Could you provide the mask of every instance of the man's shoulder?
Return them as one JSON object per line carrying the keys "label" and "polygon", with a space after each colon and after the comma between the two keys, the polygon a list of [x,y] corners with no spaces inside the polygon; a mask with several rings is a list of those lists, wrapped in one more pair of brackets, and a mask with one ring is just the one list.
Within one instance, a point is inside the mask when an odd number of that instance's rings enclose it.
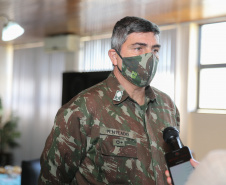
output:
{"label": "man's shoulder", "polygon": [[107,96],[107,92],[106,94],[107,89],[106,84],[106,80],[103,81],[89,88],[82,91],[71,99],[71,100],[62,106],[59,110],[57,114],[58,115],[65,112],[85,112],[92,108],[93,106],[93,108],[97,106],[101,103],[100,100]]}
{"label": "man's shoulder", "polygon": [[108,90],[106,83],[106,79],[101,82],[82,91],[73,97],[69,102],[64,105],[64,107],[69,107],[73,105],[79,105],[83,103],[92,99],[101,98],[108,95],[106,93]]}
{"label": "man's shoulder", "polygon": [[177,108],[175,103],[171,97],[169,95],[162,91],[154,87],[151,87],[155,95],[156,99],[157,105],[165,107],[169,107],[170,109],[178,111],[177,110]]}
{"label": "man's shoulder", "polygon": [[151,87],[156,97],[159,98],[167,100],[172,101],[172,99],[169,95],[162,91],[152,86]]}

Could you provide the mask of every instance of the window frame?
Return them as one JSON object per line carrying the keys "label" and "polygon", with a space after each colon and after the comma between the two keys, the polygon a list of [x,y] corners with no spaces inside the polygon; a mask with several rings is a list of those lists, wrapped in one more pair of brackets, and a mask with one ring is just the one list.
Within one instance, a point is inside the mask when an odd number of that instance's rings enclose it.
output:
{"label": "window frame", "polygon": [[197,110],[223,110],[225,111],[226,109],[216,108],[201,108],[200,105],[200,83],[201,85],[200,80],[201,70],[203,69],[207,69],[222,68],[226,68],[226,60],[225,63],[221,64],[201,64],[201,44],[202,36],[202,32],[201,30],[202,26],[210,24],[221,23],[225,22],[226,24],[226,21],[222,21],[220,22],[215,22],[200,24],[199,27],[198,34],[199,38],[198,43],[198,73],[197,90]]}

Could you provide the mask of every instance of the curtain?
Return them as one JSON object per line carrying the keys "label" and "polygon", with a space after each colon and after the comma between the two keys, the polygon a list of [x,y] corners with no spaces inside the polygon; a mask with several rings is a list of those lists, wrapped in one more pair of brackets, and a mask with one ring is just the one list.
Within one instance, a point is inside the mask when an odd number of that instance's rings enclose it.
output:
{"label": "curtain", "polygon": [[81,63],[80,61],[81,70],[86,72],[105,71],[111,71],[113,68],[112,63],[108,55],[108,50],[111,49],[111,39],[109,38],[104,38],[106,39],[101,39],[91,40],[83,42],[84,48],[81,52],[82,54],[82,58],[80,59]]}
{"label": "curtain", "polygon": [[19,140],[21,146],[14,151],[14,164],[20,165],[22,160],[28,160],[36,158],[39,158],[44,147],[45,141],[53,125],[55,114],[61,105],[62,87],[62,73],[64,69],[64,53],[58,53],[48,54],[43,51],[42,47],[36,47],[38,48],[20,49],[14,50],[13,82],[12,93],[12,109],[19,118],[18,128],[21,132],[21,136]]}
{"label": "curtain", "polygon": [[172,28],[170,29],[166,29],[161,31],[160,38],[160,42],[161,46],[159,54],[159,62],[157,72],[155,77],[151,83],[150,85],[155,87],[169,95],[174,101],[175,97],[174,98],[175,91],[175,74],[176,54],[176,28]]}

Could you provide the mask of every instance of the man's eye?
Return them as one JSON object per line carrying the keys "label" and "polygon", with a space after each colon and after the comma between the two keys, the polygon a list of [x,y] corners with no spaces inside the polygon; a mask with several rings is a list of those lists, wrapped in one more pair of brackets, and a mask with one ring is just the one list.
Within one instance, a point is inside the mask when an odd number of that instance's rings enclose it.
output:
{"label": "man's eye", "polygon": [[139,51],[143,48],[140,47],[136,47],[138,48],[135,48],[135,50]]}
{"label": "man's eye", "polygon": [[159,51],[158,49],[154,49],[153,51],[156,55]]}

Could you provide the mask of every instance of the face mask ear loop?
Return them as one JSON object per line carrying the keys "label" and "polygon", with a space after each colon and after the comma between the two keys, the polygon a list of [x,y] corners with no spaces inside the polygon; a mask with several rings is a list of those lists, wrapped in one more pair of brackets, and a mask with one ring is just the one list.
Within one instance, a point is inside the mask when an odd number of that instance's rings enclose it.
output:
{"label": "face mask ear loop", "polygon": [[122,58],[119,52],[115,49],[114,49],[121,59],[122,59]]}
{"label": "face mask ear loop", "polygon": [[[123,60],[121,56],[117,50],[115,49],[114,49],[120,58]],[[118,71],[119,70],[122,74],[122,72],[119,68],[117,64]]]}

